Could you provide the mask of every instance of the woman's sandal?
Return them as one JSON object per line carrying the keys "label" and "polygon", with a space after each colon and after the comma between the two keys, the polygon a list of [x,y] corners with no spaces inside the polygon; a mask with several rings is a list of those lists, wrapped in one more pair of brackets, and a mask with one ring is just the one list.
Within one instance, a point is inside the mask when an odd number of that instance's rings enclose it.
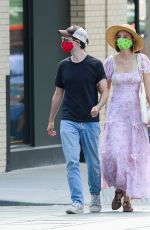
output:
{"label": "woman's sandal", "polygon": [[124,201],[123,204],[123,212],[133,212],[133,209],[130,202],[128,201]]}
{"label": "woman's sandal", "polygon": [[123,198],[124,194],[124,192],[122,190],[118,189],[115,191],[115,196],[112,202],[112,210],[117,210],[122,206],[121,199]]}

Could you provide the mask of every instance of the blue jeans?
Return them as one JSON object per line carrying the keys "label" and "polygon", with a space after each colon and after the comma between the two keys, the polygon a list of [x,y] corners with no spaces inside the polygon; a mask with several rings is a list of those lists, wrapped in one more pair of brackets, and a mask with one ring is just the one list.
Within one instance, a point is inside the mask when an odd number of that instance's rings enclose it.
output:
{"label": "blue jeans", "polygon": [[76,122],[68,120],[61,120],[60,131],[62,146],[67,165],[67,175],[71,196],[71,200],[80,202],[82,205],[84,202],[82,185],[79,166],[80,152],[81,151],[80,142],[83,150],[85,160],[87,164],[88,172],[88,180],[89,190],[91,194],[100,194],[101,187],[101,183],[100,164],[98,150],[99,139],[100,131],[99,122]]}

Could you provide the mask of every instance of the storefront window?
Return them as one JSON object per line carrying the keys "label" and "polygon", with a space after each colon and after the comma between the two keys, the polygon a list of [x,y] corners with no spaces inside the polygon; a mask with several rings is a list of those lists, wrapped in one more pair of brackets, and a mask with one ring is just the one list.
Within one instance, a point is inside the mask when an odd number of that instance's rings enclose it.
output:
{"label": "storefront window", "polygon": [[135,28],[135,5],[134,0],[128,0],[127,3],[127,23],[134,26]]}
{"label": "storefront window", "polygon": [[145,4],[145,12],[146,16],[145,17],[145,21],[144,36],[144,44],[145,42],[144,50],[145,54],[150,58],[150,19],[149,21],[150,15],[150,11],[149,13],[150,9],[150,1],[148,0],[143,0]]}
{"label": "storefront window", "polygon": [[132,0],[128,0],[127,3],[127,21],[129,24],[134,26],[135,28],[135,21],[136,13],[135,15],[136,11],[135,13],[137,3],[138,3],[138,7],[137,10],[139,10],[139,16],[138,20],[139,28],[139,32],[144,39],[145,33],[146,17],[146,0],[137,0],[139,1]]}
{"label": "storefront window", "polygon": [[24,126],[25,122],[24,107],[24,50],[23,29],[23,0],[10,0],[10,128],[11,144],[15,144],[24,143]]}
{"label": "storefront window", "polygon": [[145,36],[145,32],[146,20],[146,0],[140,0],[139,3],[139,23],[140,33],[144,39]]}

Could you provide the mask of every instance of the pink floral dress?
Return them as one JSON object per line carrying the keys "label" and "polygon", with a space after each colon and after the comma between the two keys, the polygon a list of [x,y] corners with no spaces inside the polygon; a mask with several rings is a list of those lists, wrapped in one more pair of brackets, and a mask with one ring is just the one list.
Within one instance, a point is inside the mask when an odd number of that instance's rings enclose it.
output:
{"label": "pink floral dress", "polygon": [[146,55],[142,54],[137,54],[137,61],[140,55],[142,66],[138,66],[134,72],[128,73],[122,73],[116,72],[116,68],[113,56],[111,56],[106,59],[104,63],[104,67],[107,78],[112,80],[113,92],[107,111],[104,130],[100,145],[100,153],[102,170],[103,180],[102,187],[111,186],[125,191],[132,198],[150,197],[150,147],[147,128],[142,122],[141,119],[139,99],[139,89],[141,78],[140,73],[150,73],[150,61]]}

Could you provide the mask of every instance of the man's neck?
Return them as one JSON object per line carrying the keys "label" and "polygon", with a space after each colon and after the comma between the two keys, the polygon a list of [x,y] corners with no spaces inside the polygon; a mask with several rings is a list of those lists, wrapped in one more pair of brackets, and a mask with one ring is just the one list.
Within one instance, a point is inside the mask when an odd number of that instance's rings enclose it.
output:
{"label": "man's neck", "polygon": [[71,58],[72,62],[78,63],[84,60],[86,56],[86,54],[84,50],[80,50],[80,51],[72,53],[72,54]]}

